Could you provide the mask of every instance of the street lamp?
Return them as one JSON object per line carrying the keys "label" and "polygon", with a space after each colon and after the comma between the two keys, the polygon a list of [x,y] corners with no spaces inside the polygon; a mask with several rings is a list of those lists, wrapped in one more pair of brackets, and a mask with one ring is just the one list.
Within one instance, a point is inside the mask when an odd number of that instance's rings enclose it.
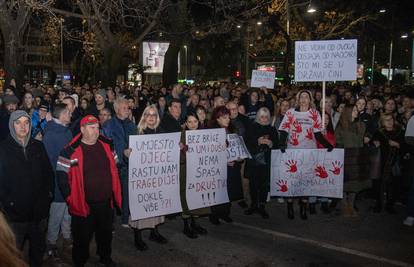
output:
{"label": "street lamp", "polygon": [[403,39],[407,39],[408,38],[408,34],[405,33],[401,35],[402,40]]}
{"label": "street lamp", "polygon": [[317,11],[313,5],[312,7],[312,3],[310,0],[307,11],[309,13],[313,13]]}
{"label": "street lamp", "polygon": [[187,61],[188,58],[187,53],[187,45],[182,46],[184,47],[185,51],[185,80],[187,80],[187,70],[188,66]]}
{"label": "street lamp", "polygon": [[262,25],[262,23],[263,22],[259,21],[257,23],[258,26]]}
{"label": "street lamp", "polygon": [[241,28],[241,25],[239,25],[235,26],[239,29]]}
{"label": "street lamp", "polygon": [[381,9],[380,8],[379,13],[385,13],[386,11],[386,9]]}

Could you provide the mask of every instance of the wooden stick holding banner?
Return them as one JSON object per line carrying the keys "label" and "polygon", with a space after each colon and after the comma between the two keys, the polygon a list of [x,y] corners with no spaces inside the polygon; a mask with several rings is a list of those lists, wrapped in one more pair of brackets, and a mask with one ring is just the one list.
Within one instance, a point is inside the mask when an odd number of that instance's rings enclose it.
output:
{"label": "wooden stick holding banner", "polygon": [[325,113],[326,103],[325,104],[326,92],[326,83],[324,80],[322,83],[322,129],[325,129],[325,115],[326,117]]}

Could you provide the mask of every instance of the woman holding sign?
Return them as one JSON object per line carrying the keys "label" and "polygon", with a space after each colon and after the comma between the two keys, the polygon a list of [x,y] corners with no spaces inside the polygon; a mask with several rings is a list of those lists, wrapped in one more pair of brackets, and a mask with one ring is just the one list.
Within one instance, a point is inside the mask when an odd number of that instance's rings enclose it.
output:
{"label": "woman holding sign", "polygon": [[[230,224],[233,221],[230,217],[231,201],[237,201],[243,199],[243,194],[241,182],[241,161],[233,161],[227,163],[227,190],[230,202],[223,204],[210,207],[212,212],[209,219],[211,223],[217,225],[220,223],[219,218]],[[209,128],[225,128],[227,134],[232,133],[232,130],[230,126],[230,112],[225,106],[221,106],[214,109],[211,120],[209,124]]]}
{"label": "woman holding sign", "polygon": [[[156,217],[132,221],[130,220],[129,224],[132,228],[134,232],[134,243],[136,248],[141,251],[147,250],[149,248],[146,244],[142,239],[142,231],[145,229],[151,229],[149,240],[162,244],[164,244],[168,242],[166,238],[161,235],[158,231],[158,225],[164,223],[165,217],[163,216],[158,216]],[[154,104],[150,106],[146,107],[144,111],[140,121],[138,125],[138,134],[155,134],[162,133],[160,126],[159,128],[160,120],[157,108]]]}
{"label": "woman holding sign", "polygon": [[202,235],[207,234],[207,230],[202,227],[196,222],[196,218],[202,216],[210,214],[210,208],[202,208],[190,211],[187,204],[186,193],[186,184],[187,180],[186,178],[187,174],[186,167],[186,153],[189,148],[185,145],[185,130],[197,130],[199,127],[199,121],[196,114],[191,113],[187,114],[185,122],[185,129],[182,133],[180,146],[182,147],[180,155],[180,191],[181,201],[183,209],[182,215],[184,226],[183,233],[189,238],[193,239],[198,237],[198,234]]}
{"label": "woman holding sign", "polygon": [[[324,137],[321,132],[322,130],[322,122],[320,114],[315,108],[311,92],[306,90],[300,90],[296,97],[296,106],[293,108],[287,111],[279,127],[280,137],[280,144],[282,153],[285,153],[285,148],[300,149],[316,149],[318,141],[323,147],[328,148],[328,152],[332,151],[333,147]],[[300,215],[303,220],[307,219],[307,198],[302,197],[300,200]],[[287,199],[288,217],[290,219],[294,219],[293,198]]]}

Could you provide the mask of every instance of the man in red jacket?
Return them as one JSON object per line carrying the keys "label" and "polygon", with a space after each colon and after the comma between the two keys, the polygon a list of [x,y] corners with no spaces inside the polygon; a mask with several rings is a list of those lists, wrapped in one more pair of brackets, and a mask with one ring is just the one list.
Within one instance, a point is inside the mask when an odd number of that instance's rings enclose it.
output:
{"label": "man in red jacket", "polygon": [[72,258],[74,266],[84,266],[88,260],[89,254],[89,245],[94,233],[97,246],[97,253],[100,257],[100,263],[106,266],[116,266],[111,257],[112,227],[112,217],[114,205],[121,208],[121,197],[120,182],[116,165],[116,155],[113,151],[112,143],[110,140],[99,134],[99,126],[98,119],[92,115],[88,115],[80,121],[81,133],[74,138],[64,149],[58,159],[56,171],[58,176],[58,183],[64,198],[68,204],[69,212],[72,216],[72,229],[73,241]]}

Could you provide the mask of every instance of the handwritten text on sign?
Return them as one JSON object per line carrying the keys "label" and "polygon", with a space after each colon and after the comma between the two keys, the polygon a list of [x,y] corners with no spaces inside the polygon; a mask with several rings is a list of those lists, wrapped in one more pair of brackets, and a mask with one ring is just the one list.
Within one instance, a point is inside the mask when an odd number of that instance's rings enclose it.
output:
{"label": "handwritten text on sign", "polygon": [[251,87],[257,87],[255,88],[265,87],[269,89],[274,89],[275,77],[275,72],[267,71],[253,70],[252,73],[251,83]]}
{"label": "handwritten text on sign", "polygon": [[190,210],[221,204],[229,201],[227,190],[227,159],[226,134],[224,128],[218,129],[200,130],[190,131],[186,131],[186,142],[188,149],[186,156],[186,168],[187,172],[186,187],[186,199]]}
{"label": "handwritten text on sign", "polygon": [[350,40],[340,40],[318,41],[299,41],[295,42],[295,82],[330,81],[343,81],[356,80],[357,60],[357,40],[354,39]]}
{"label": "handwritten text on sign", "polygon": [[251,156],[245,144],[243,137],[242,137],[237,134],[228,134],[227,137],[228,144],[227,151],[227,161],[229,162],[242,159],[251,158]]}
{"label": "handwritten text on sign", "polygon": [[271,196],[281,196],[285,197],[304,196],[316,196],[338,198],[342,198],[343,192],[343,184],[344,170],[343,166],[344,158],[344,149],[334,149],[331,153],[324,149],[287,149],[284,154],[279,150],[272,150],[271,159]]}
{"label": "handwritten text on sign", "polygon": [[180,137],[180,133],[142,135],[130,136],[130,141],[129,145],[132,150],[129,160],[129,203],[132,220],[147,218],[174,213],[182,212],[180,197],[179,170],[179,156],[180,150],[179,145]]}

